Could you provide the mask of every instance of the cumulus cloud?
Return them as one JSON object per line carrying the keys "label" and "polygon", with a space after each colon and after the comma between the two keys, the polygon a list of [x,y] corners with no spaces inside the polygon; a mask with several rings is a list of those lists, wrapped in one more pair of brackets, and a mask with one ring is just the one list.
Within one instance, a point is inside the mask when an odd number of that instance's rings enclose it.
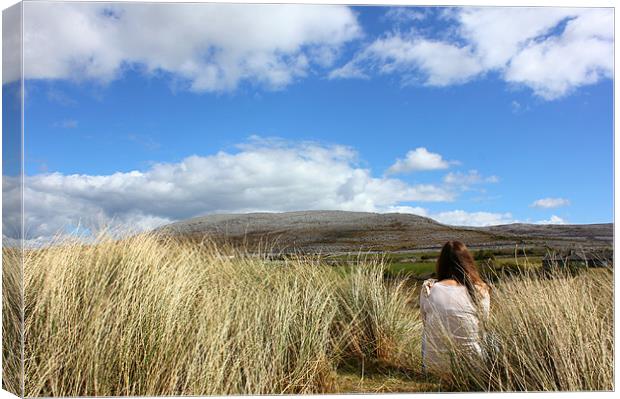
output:
{"label": "cumulus cloud", "polygon": [[[334,62],[341,46],[363,34],[355,15],[349,8],[341,6],[201,4],[157,4],[55,3],[36,2],[24,4],[24,72],[27,79],[90,79],[106,83],[117,78],[128,68],[140,69],[145,73],[170,75],[173,81],[196,91],[223,91],[232,90],[245,81],[276,89],[283,87],[311,72],[314,67],[329,67]],[[5,81],[18,78],[7,73]]]}
{"label": "cumulus cloud", "polygon": [[558,216],[554,215],[553,215],[547,220],[541,220],[534,223],[539,224],[567,224],[568,222],[564,219]]}
{"label": "cumulus cloud", "polygon": [[418,83],[431,86],[442,86],[466,83],[489,72],[496,72],[498,76],[508,83],[528,87],[538,96],[547,100],[552,100],[563,96],[582,86],[595,83],[603,79],[613,77],[613,9],[496,7],[476,8],[466,7],[443,13],[443,17],[456,34],[437,38],[421,35],[414,29],[410,32],[404,32],[400,29],[375,40],[364,47],[348,63],[329,74],[333,78],[367,77],[372,72],[382,74],[401,74],[403,84]]}
{"label": "cumulus cloud", "polygon": [[443,224],[461,226],[486,226],[513,223],[517,222],[510,213],[476,212],[470,212],[463,210],[455,210],[439,212],[432,212],[427,209],[422,207],[400,206],[387,207],[386,212],[406,213],[429,217]]}
{"label": "cumulus cloud", "polygon": [[470,43],[475,50],[476,55],[485,69],[503,68],[515,55],[542,36],[548,33],[562,21],[567,18],[574,17],[583,10],[553,7],[541,8],[513,7],[495,7],[475,8],[465,7],[450,15],[458,24],[457,28],[460,36]]}
{"label": "cumulus cloud", "polygon": [[508,212],[491,212],[481,211],[469,212],[461,209],[438,212],[432,212],[425,208],[421,207],[399,206],[395,206],[385,209],[386,212],[408,213],[431,218],[443,224],[458,226],[468,226],[479,227],[517,223],[550,224],[568,224],[567,220],[553,214],[549,219],[534,221],[529,220],[521,221],[513,217],[512,213]]}
{"label": "cumulus cloud", "polygon": [[[353,11],[346,6],[294,5],[63,3],[29,2],[24,5],[24,72],[27,79],[88,79],[106,83],[118,78],[128,69],[137,69],[148,75],[169,77],[173,85],[196,91],[232,91],[244,82],[271,89],[281,88],[318,70],[330,69],[329,78],[368,78],[374,74],[399,74],[403,85],[420,84],[431,86],[445,86],[465,83],[491,72],[511,85],[528,87],[539,97],[550,100],[565,96],[580,87],[613,77],[613,9],[595,8],[464,7],[440,13],[432,13],[423,8],[391,8],[383,17],[393,23],[394,30],[364,44],[349,62],[334,67],[344,46],[363,37],[362,29]],[[18,46],[8,46],[19,39],[19,30],[5,23],[5,59],[19,60]],[[421,21],[430,18],[432,14],[447,28],[434,35],[415,28]],[[19,78],[19,68],[5,68],[3,83]]]}
{"label": "cumulus cloud", "polygon": [[420,216],[429,216],[429,211],[422,207],[417,207],[402,205],[404,206],[389,206],[382,211],[385,213],[393,213],[414,214]]}
{"label": "cumulus cloud", "polygon": [[[138,229],[147,229],[172,221],[209,213],[327,209],[367,211],[383,211],[407,202],[453,201],[455,193],[440,185],[426,184],[410,185],[398,179],[373,177],[370,171],[357,165],[357,153],[350,147],[312,143],[292,143],[279,140],[265,140],[254,138],[233,152],[220,152],[206,156],[190,156],[178,163],[159,163],[144,171],[119,172],[109,175],[95,175],[51,173],[27,176],[25,180],[24,201],[28,238],[51,236],[63,229],[73,229],[77,226],[128,225]],[[5,178],[4,191],[7,196],[19,189],[17,182]],[[14,212],[19,208],[19,201],[15,201]],[[3,231],[5,235],[12,237],[12,231]]]}
{"label": "cumulus cloud", "polygon": [[564,32],[559,36],[551,36],[542,41],[531,43],[514,56],[505,72],[505,79],[509,82],[521,84],[532,88],[537,95],[546,99],[554,99],[562,96],[581,86],[595,83],[604,78],[613,78],[613,12],[609,10],[586,10],[567,22]]}
{"label": "cumulus cloud", "polygon": [[550,197],[546,198],[538,199],[529,206],[539,208],[555,208],[569,205],[570,203],[569,199],[559,198],[553,198]]}
{"label": "cumulus cloud", "polygon": [[447,211],[431,214],[430,217],[444,224],[464,226],[485,226],[515,223],[511,213],[475,212],[469,212],[462,210],[454,210],[450,211]]}
{"label": "cumulus cloud", "polygon": [[404,173],[418,171],[430,170],[445,169],[449,167],[450,162],[444,160],[441,154],[429,152],[425,147],[419,147],[414,150],[407,152],[405,159],[397,159],[395,163],[387,169],[387,173],[390,174]]}
{"label": "cumulus cloud", "polygon": [[[413,37],[403,37],[399,32],[384,38],[378,39],[369,45],[350,62],[330,73],[330,78],[352,78],[368,75],[364,71],[369,67],[379,73],[384,74],[398,73],[404,75],[403,83],[408,84],[421,80],[424,84],[432,86],[444,86],[466,82],[483,71],[482,67],[468,46],[462,47],[444,42]],[[414,77],[417,72],[422,76],[419,80]]]}

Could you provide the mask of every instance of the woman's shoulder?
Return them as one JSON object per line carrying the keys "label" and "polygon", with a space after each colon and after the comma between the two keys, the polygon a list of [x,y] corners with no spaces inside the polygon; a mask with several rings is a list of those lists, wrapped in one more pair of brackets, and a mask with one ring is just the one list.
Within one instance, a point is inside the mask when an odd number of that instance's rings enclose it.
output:
{"label": "woman's shoulder", "polygon": [[430,295],[430,291],[437,281],[437,279],[431,278],[429,278],[423,282],[422,287],[421,294],[426,296]]}
{"label": "woman's shoulder", "polygon": [[490,288],[487,283],[481,282],[483,283],[477,284],[475,286],[481,296],[486,297],[490,296]]}

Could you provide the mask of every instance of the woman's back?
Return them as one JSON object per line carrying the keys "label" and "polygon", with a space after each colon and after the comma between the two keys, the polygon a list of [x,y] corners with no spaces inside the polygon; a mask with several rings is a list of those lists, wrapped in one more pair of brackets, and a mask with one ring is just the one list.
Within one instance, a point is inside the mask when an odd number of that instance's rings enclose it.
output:
{"label": "woman's back", "polygon": [[480,307],[475,306],[471,299],[466,286],[458,284],[450,285],[434,280],[428,280],[424,282],[420,298],[420,310],[424,324],[423,349],[424,366],[431,371],[438,372],[446,372],[450,370],[450,356],[454,349],[461,350],[474,355],[481,355],[479,316],[487,317],[489,310],[489,296],[487,291],[481,293],[479,301]]}

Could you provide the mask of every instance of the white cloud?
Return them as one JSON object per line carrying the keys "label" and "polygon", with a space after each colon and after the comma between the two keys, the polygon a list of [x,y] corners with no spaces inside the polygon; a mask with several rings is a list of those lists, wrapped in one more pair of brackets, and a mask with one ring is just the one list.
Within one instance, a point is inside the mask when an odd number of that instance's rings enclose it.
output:
{"label": "white cloud", "polygon": [[442,86],[466,83],[489,72],[497,72],[499,77],[509,83],[529,87],[538,96],[548,100],[559,98],[582,86],[595,83],[603,79],[613,77],[613,9],[562,8],[488,7],[482,8],[464,7],[445,13],[447,23],[454,24],[456,35],[434,38],[421,35],[414,30],[404,34],[400,29],[367,45],[342,67],[336,69],[330,74],[331,78],[367,76],[371,70],[381,74],[396,73],[401,74],[403,84],[416,82],[431,86]]}
{"label": "white cloud", "polygon": [[356,66],[354,62],[350,62],[340,67],[333,70],[329,73],[329,79],[351,79],[355,78],[360,79],[369,79],[370,77],[367,73],[362,70],[362,67]]}
{"label": "white cloud", "polygon": [[482,176],[477,170],[470,170],[466,173],[458,172],[450,172],[444,177],[444,181],[446,184],[467,187],[472,185],[488,183],[499,183],[499,178],[494,175],[486,177]]}
{"label": "white cloud", "polygon": [[429,216],[429,211],[423,207],[401,206],[390,206],[383,209],[382,212],[387,213],[395,213],[412,214],[420,216]]}
{"label": "white cloud", "polygon": [[416,171],[431,170],[444,169],[448,168],[450,163],[442,158],[441,154],[429,152],[425,147],[419,147],[414,150],[409,151],[406,155],[405,159],[399,159],[388,169],[387,173],[393,174],[400,173],[404,173]]}
{"label": "white cloud", "polygon": [[476,212],[469,212],[462,210],[454,210],[450,211],[441,212],[429,215],[432,218],[442,223],[451,225],[464,226],[485,226],[505,224],[513,223],[516,221],[513,218],[511,213]]}
{"label": "white cloud", "polygon": [[511,213],[498,213],[479,211],[481,212],[470,212],[463,210],[455,210],[439,212],[432,212],[427,209],[422,207],[400,206],[392,206],[384,209],[385,212],[405,213],[428,217],[444,224],[458,226],[472,226],[477,227],[515,223],[518,221],[513,218]]}
{"label": "white cloud", "polygon": [[[25,78],[44,79],[89,79],[105,83],[120,77],[126,69],[137,69],[148,75],[167,75],[174,85],[197,91],[232,91],[244,82],[271,89],[281,88],[322,68],[333,68],[343,46],[364,36],[353,10],[343,6],[295,5],[64,3],[31,2],[24,4]],[[465,7],[441,13],[447,27],[434,36],[404,29],[404,22],[415,23],[430,16],[426,9],[408,8],[390,8],[385,18],[394,21],[395,30],[368,43],[348,62],[328,73],[330,78],[367,78],[372,74],[400,74],[402,85],[419,84],[431,86],[445,86],[465,83],[491,72],[511,85],[528,87],[539,97],[550,100],[565,96],[580,87],[613,77],[613,9],[596,8]],[[19,77],[19,68],[7,68],[3,82],[11,81]],[[11,26],[6,24],[7,45],[19,37],[10,34]],[[18,59],[20,55],[7,49],[5,59]]]}
{"label": "white cloud", "polygon": [[509,82],[522,84],[532,88],[537,95],[548,100],[559,98],[581,86],[595,83],[604,78],[613,78],[613,13],[608,10],[586,10],[577,17],[567,22],[564,33],[560,36],[551,36],[542,41],[533,43],[526,47],[513,57],[505,73],[505,79]]}
{"label": "white cloud", "polygon": [[484,211],[470,212],[463,210],[455,210],[439,212],[432,212],[425,208],[420,207],[402,206],[392,206],[383,210],[387,212],[408,213],[428,217],[444,224],[456,226],[468,226],[479,227],[519,223],[548,224],[567,224],[568,221],[558,216],[553,215],[547,220],[530,221],[529,219],[524,222],[514,218],[510,212],[486,212]]}
{"label": "white cloud", "polygon": [[541,220],[534,223],[539,224],[567,224],[568,222],[564,219],[558,216],[554,215],[553,215],[547,220]]}
{"label": "white cloud", "polygon": [[[170,222],[209,213],[222,213],[332,209],[357,211],[409,213],[429,217],[445,224],[469,226],[484,226],[518,222],[508,213],[452,211],[432,212],[423,207],[408,205],[413,202],[448,202],[456,199],[455,181],[464,181],[471,184],[491,181],[492,177],[483,177],[474,169],[465,174],[453,173],[444,177],[443,185],[429,184],[412,185],[395,178],[373,177],[370,171],[358,166],[356,151],[349,147],[338,145],[323,145],[312,142],[293,143],[280,139],[267,139],[254,136],[231,152],[222,151],[208,156],[190,156],[178,163],[159,163],[144,171],[117,172],[111,175],[69,175],[54,173],[26,176],[24,194],[26,238],[30,243],[45,243],[58,233],[70,234],[74,231],[93,231],[106,226],[117,230],[126,228],[135,231],[147,230]],[[2,234],[9,239],[18,237],[11,227],[19,224],[19,186],[14,178],[5,176],[3,182],[6,216]],[[553,214],[549,220],[542,220],[534,223],[567,223]],[[441,166],[443,159],[433,165]]]}
{"label": "white cloud", "polygon": [[567,199],[561,198],[553,198],[547,197],[549,198],[545,198],[539,199],[533,202],[530,206],[540,208],[555,208],[564,206],[568,206],[571,202]]}
{"label": "white cloud", "polygon": [[398,33],[385,38],[378,39],[368,46],[351,61],[343,66],[331,72],[330,78],[352,78],[365,75],[364,70],[371,64],[371,68],[382,74],[399,73],[405,75],[403,84],[409,84],[415,81],[413,75],[417,72],[422,74],[422,82],[427,85],[436,86],[445,86],[465,82],[484,71],[468,46],[462,47],[444,42],[424,39],[403,37]]}
{"label": "white cloud", "polygon": [[[405,202],[452,201],[456,195],[445,187],[429,184],[410,185],[398,179],[373,177],[370,171],[359,167],[356,162],[357,153],[349,147],[311,143],[290,143],[279,140],[263,140],[255,138],[238,148],[237,152],[220,152],[207,156],[190,156],[178,163],[159,163],[144,171],[117,172],[111,175],[68,175],[57,173],[35,175],[26,177],[24,194],[26,223],[29,238],[50,236],[62,229],[73,229],[77,226],[126,225],[141,229],[151,228],[168,222],[214,212],[284,211],[314,209],[330,209],[368,211],[384,211]],[[4,190],[7,196],[18,189],[16,182],[6,179]],[[18,209],[20,201],[15,201],[12,208]],[[9,237],[14,237],[11,231],[3,231]]]}
{"label": "white cloud", "polygon": [[512,57],[540,36],[547,33],[565,18],[573,17],[581,10],[573,9],[552,7],[540,8],[514,7],[494,7],[476,8],[467,7],[459,9],[453,16],[458,23],[458,29],[461,36],[474,47],[477,56],[485,69],[501,69],[510,61]]}
{"label": "white cloud", "polygon": [[281,88],[306,75],[315,67],[330,67],[343,44],[360,36],[361,30],[354,13],[348,8],[342,6],[201,4],[63,3],[30,2],[24,4],[24,42],[25,77],[36,79],[91,79],[102,82],[108,82],[121,76],[124,69],[137,68],[148,74],[170,74],[173,81],[197,91],[223,91],[232,90],[245,81],[271,88]]}
{"label": "white cloud", "polygon": [[510,213],[476,212],[469,212],[462,210],[457,210],[438,212],[433,213],[426,209],[421,207],[399,206],[393,206],[385,209],[385,212],[408,213],[428,217],[444,224],[458,226],[477,226],[475,227],[514,223],[515,221]]}
{"label": "white cloud", "polygon": [[436,213],[427,213],[424,215],[445,224],[460,226],[488,226],[509,224],[516,223],[553,224],[567,224],[568,222],[559,216],[553,215],[547,220],[541,220],[533,222],[528,221],[524,222],[514,218],[510,212],[501,213],[478,211],[480,212],[469,212],[462,210],[453,210]]}
{"label": "white cloud", "polygon": [[429,16],[428,9],[420,7],[390,7],[388,11],[384,15],[384,19],[392,21],[398,24],[407,22],[416,21],[421,21],[426,19]]}

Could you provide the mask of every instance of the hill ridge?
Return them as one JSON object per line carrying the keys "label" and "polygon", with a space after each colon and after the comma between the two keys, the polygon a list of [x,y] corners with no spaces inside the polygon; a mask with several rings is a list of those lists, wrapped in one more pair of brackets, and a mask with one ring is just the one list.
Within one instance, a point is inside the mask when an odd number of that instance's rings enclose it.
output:
{"label": "hill ridge", "polygon": [[613,241],[613,224],[563,225],[540,225],[519,223],[486,227],[454,226],[443,224],[425,216],[403,213],[385,213],[330,210],[313,210],[309,211],[232,213],[211,214],[180,221],[162,227],[157,231],[192,239],[204,239],[204,237],[252,246],[260,242],[274,241],[278,247],[313,252],[336,252],[352,250],[403,250],[419,248],[439,247],[448,240],[461,240],[472,246],[506,246],[529,242],[534,245],[562,246],[579,245],[586,247],[611,245]]}

